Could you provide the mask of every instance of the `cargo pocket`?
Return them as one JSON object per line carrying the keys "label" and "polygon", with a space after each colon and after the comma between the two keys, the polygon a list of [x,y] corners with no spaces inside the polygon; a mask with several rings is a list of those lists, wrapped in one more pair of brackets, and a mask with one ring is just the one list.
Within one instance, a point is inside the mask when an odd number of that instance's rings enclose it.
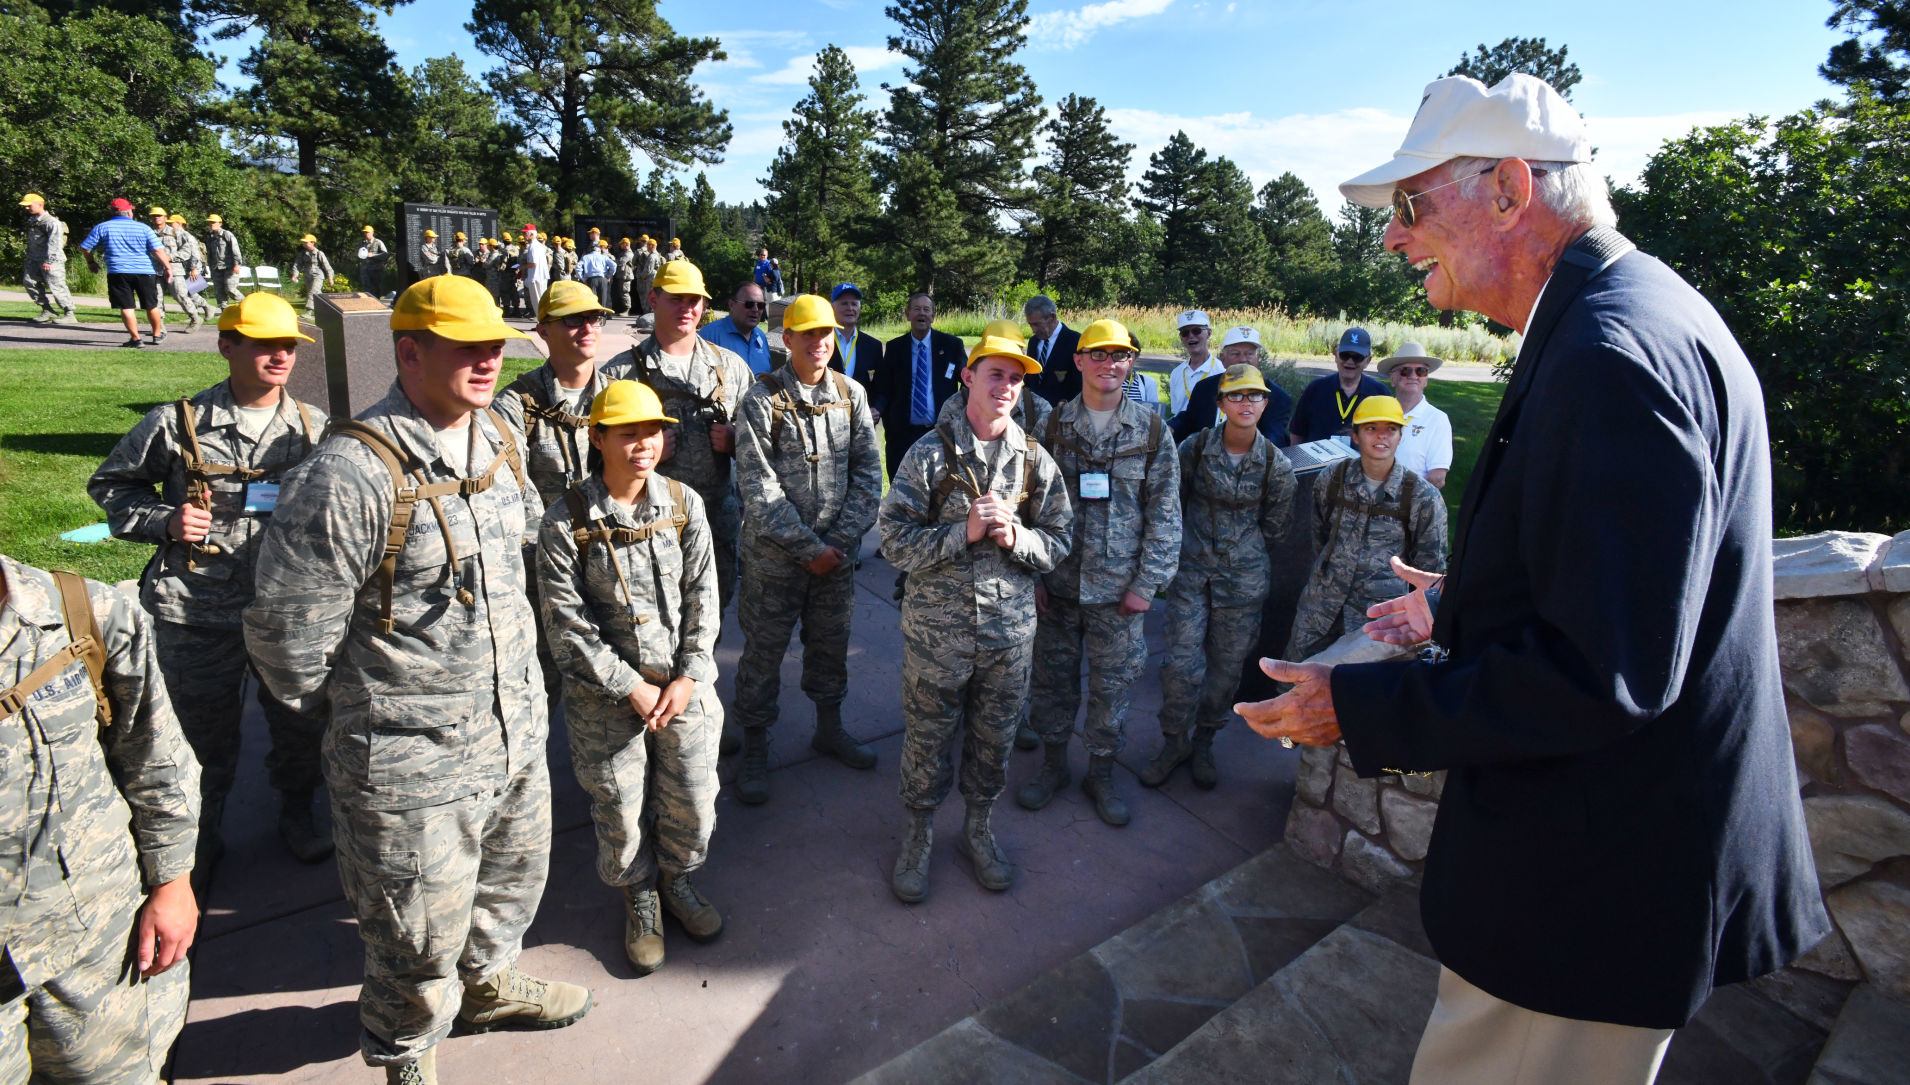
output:
{"label": "cargo pocket", "polygon": [[372,944],[413,954],[425,954],[428,943],[428,922],[419,852],[414,851],[385,851],[377,853],[371,873],[376,883],[369,894],[374,905],[376,930],[365,932]]}
{"label": "cargo pocket", "polygon": [[367,779],[372,787],[439,783],[462,776],[465,770],[466,726],[475,716],[479,693],[450,693],[401,696],[373,695],[367,708],[369,740]]}

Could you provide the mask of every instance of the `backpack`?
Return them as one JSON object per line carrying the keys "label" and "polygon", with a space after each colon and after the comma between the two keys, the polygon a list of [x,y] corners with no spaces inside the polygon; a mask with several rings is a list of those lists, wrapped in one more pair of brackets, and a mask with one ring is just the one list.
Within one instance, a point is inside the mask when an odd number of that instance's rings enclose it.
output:
{"label": "backpack", "polygon": [[63,624],[70,643],[50,657],[18,684],[0,694],[0,719],[21,713],[31,697],[65,671],[75,660],[84,662],[96,701],[95,719],[102,730],[112,723],[112,711],[103,683],[106,655],[103,639],[82,576],[66,570],[50,570],[60,596]]}
{"label": "backpack", "polygon": [[[189,398],[182,397],[176,404],[179,417],[179,425],[190,449],[185,468],[188,502],[208,511],[211,507],[212,479],[216,476],[230,476],[243,484],[280,474],[301,462],[309,455],[316,442],[311,418],[305,404],[295,399],[291,400],[299,414],[305,437],[305,451],[297,458],[283,463],[255,469],[232,465],[206,462],[196,434],[196,418]],[[218,546],[201,543],[181,543],[188,551],[187,569],[197,569],[196,555],[215,555],[220,552]]]}
{"label": "backpack", "polygon": [[[1068,434],[1061,429],[1061,409],[1058,405],[1050,415],[1047,423],[1044,444],[1052,454],[1058,446],[1070,450],[1083,459],[1096,464],[1103,462],[1091,456]],[[1110,459],[1121,459],[1143,454],[1150,462],[1161,446],[1164,430],[1164,424],[1158,412],[1149,412],[1149,437],[1144,450],[1133,450],[1116,454]],[[1143,501],[1152,482],[1152,475],[1143,475],[1141,490]]]}
{"label": "backpack", "polygon": [[[526,372],[506,388],[519,394],[524,413],[524,425],[527,444],[534,443],[540,422],[547,422],[564,430],[564,438],[581,429],[588,429],[590,425],[589,417],[564,411],[545,402],[538,388]],[[560,438],[558,442],[567,478],[575,478],[583,473],[579,465],[574,462],[574,450],[569,440]]]}
{"label": "backpack", "polygon": [[[834,409],[852,410],[853,406],[848,380],[834,368],[826,368],[825,372],[831,380],[838,398],[832,402],[821,404],[812,404],[793,394],[780,380],[774,371],[758,375],[757,382],[776,389],[770,400],[772,415],[770,439],[772,447],[778,440],[787,415],[804,415],[819,417]],[[818,454],[810,453],[808,462],[817,462],[820,458]]]}
{"label": "backpack", "polygon": [[[926,522],[932,525],[937,522],[943,505],[956,486],[960,485],[973,498],[980,498],[981,491],[975,480],[957,474],[958,455],[954,444],[953,433],[946,423],[938,423],[934,429],[941,442],[945,458],[944,473],[932,495],[927,509]],[[1036,440],[1028,434],[1022,474],[1022,482],[1014,503],[1018,505],[1025,504],[1031,500],[1034,477]]]}
{"label": "backpack", "polygon": [[[1212,496],[1201,491],[1198,484],[1199,472],[1194,470],[1186,481],[1188,488],[1204,503],[1221,508],[1233,510],[1258,509],[1271,493],[1271,482],[1275,473],[1276,461],[1270,446],[1259,498],[1251,501]],[[1196,465],[1208,446],[1210,435],[1217,431],[1212,426],[1199,431],[1195,438],[1194,458]]]}
{"label": "backpack", "polygon": [[[1414,532],[1410,513],[1415,492],[1416,474],[1406,470],[1401,490],[1401,497],[1397,506],[1373,504],[1346,496],[1346,476],[1359,464],[1359,460],[1342,460],[1333,467],[1327,501],[1330,510],[1352,510],[1368,516],[1381,516],[1401,521],[1405,537],[1401,560],[1405,559],[1414,549]],[[1321,554],[1329,553],[1337,539],[1340,519],[1336,514],[1332,519],[1328,537],[1320,549]]]}
{"label": "backpack", "polygon": [[609,527],[602,519],[589,517],[588,503],[579,487],[573,486],[565,491],[564,499],[573,524],[572,535],[582,557],[586,556],[592,542],[602,542],[608,545],[633,543],[647,541],[668,526],[680,540],[688,519],[684,504],[683,484],[676,480],[657,475],[652,477],[665,480],[675,512],[668,518],[655,520],[637,528]]}
{"label": "backpack", "polygon": [[[354,438],[369,447],[390,472],[395,491],[393,510],[381,561],[373,577],[381,587],[381,607],[380,632],[393,632],[392,603],[396,562],[405,545],[418,500],[427,500],[438,520],[447,549],[447,564],[455,581],[459,555],[439,498],[454,494],[473,496],[489,489],[500,464],[508,461],[520,489],[529,491],[520,455],[512,430],[489,407],[482,409],[497,430],[504,447],[480,476],[429,483],[422,482],[422,468],[413,469],[408,479],[405,468],[406,453],[381,432],[357,421],[334,421],[326,434]],[[457,599],[467,606],[473,605],[475,598],[467,588],[457,588]]]}

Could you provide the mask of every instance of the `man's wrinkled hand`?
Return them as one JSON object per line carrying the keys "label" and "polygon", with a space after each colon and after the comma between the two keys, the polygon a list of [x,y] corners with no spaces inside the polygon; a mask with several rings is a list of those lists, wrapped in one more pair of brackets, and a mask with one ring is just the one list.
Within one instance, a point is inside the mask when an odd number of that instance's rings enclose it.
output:
{"label": "man's wrinkled hand", "polygon": [[1267,677],[1293,685],[1287,693],[1266,701],[1234,704],[1234,709],[1257,734],[1290,745],[1295,742],[1311,746],[1329,746],[1339,741],[1341,734],[1332,700],[1330,685],[1331,666],[1311,663],[1294,663],[1264,658],[1259,663]]}
{"label": "man's wrinkled hand", "polygon": [[1396,556],[1391,558],[1392,573],[1413,587],[1408,594],[1373,605],[1365,612],[1371,620],[1361,628],[1372,640],[1395,645],[1409,646],[1423,643],[1432,636],[1433,617],[1426,591],[1443,580],[1443,575],[1420,570],[1407,565]]}
{"label": "man's wrinkled hand", "polygon": [[731,453],[734,448],[734,428],[728,423],[720,422],[710,424],[709,431],[712,450],[718,453]]}

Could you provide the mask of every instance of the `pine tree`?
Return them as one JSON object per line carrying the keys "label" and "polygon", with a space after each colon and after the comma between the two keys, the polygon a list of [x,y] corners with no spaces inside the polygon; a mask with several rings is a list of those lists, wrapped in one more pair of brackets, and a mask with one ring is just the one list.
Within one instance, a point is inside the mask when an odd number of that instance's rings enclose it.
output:
{"label": "pine tree", "polygon": [[875,133],[875,115],[866,109],[854,66],[844,50],[832,45],[818,53],[808,95],[796,104],[791,119],[783,121],[784,141],[762,183],[769,195],[764,243],[782,261],[786,283],[817,291],[839,281],[860,281],[864,270],[852,254],[878,211],[870,145]]}
{"label": "pine tree", "polygon": [[1491,87],[1510,74],[1520,72],[1536,76],[1549,84],[1569,102],[1572,88],[1583,78],[1579,68],[1567,60],[1568,46],[1562,46],[1555,50],[1549,49],[1545,38],[1507,38],[1489,50],[1481,43],[1472,55],[1462,55],[1456,65],[1445,74],[1449,76],[1470,76]]}
{"label": "pine tree", "polygon": [[1178,131],[1161,150],[1149,156],[1149,167],[1143,174],[1136,206],[1154,218],[1161,231],[1162,239],[1158,257],[1159,274],[1153,300],[1176,303],[1190,299],[1190,268],[1206,256],[1209,240],[1201,223],[1210,166],[1204,149],[1197,147],[1184,131]]}
{"label": "pine tree", "polygon": [[1291,310],[1321,311],[1318,295],[1324,286],[1323,279],[1334,263],[1332,230],[1309,186],[1289,171],[1262,187],[1253,213],[1268,247],[1271,297]]}
{"label": "pine tree", "polygon": [[691,80],[698,63],[726,58],[717,39],[682,37],[658,14],[654,0],[477,0],[467,27],[479,50],[502,61],[489,83],[554,166],[555,209],[559,217],[594,210],[600,201],[635,187],[634,150],[660,166],[719,162],[732,132],[726,111],[714,108]]}
{"label": "pine tree", "polygon": [[1048,162],[1033,169],[1035,192],[1030,211],[1024,217],[1023,273],[1045,290],[1052,284],[1073,305],[1090,305],[1112,300],[1124,277],[1120,270],[1134,255],[1120,247],[1129,194],[1126,172],[1133,145],[1117,140],[1102,109],[1094,99],[1070,95],[1058,102],[1054,116],[1042,127],[1049,140]]}
{"label": "pine tree", "polygon": [[904,86],[888,87],[890,102],[879,129],[888,154],[881,168],[889,189],[893,247],[912,284],[961,301],[989,295],[1005,283],[1012,265],[1000,217],[1026,207],[1023,165],[1031,156],[1041,100],[1024,68],[1011,59],[1025,43],[1026,0],[898,0],[884,10],[900,31],[888,38],[888,47],[908,59]]}
{"label": "pine tree", "polygon": [[1270,294],[1269,253],[1266,239],[1254,216],[1254,190],[1250,178],[1234,163],[1222,155],[1208,164],[1202,182],[1205,198],[1200,208],[1201,234],[1209,241],[1203,259],[1188,271],[1198,302],[1204,305],[1241,308],[1266,304]]}
{"label": "pine tree", "polygon": [[[1819,72],[1827,81],[1849,87],[1860,81],[1868,82],[1879,99],[1888,103],[1900,103],[1910,97],[1910,64],[1905,64],[1905,56],[1910,53],[1910,0],[1836,0],[1833,13],[1825,25],[1850,32],[1852,36],[1832,47]],[[1867,34],[1878,35],[1874,40],[1864,40]]]}

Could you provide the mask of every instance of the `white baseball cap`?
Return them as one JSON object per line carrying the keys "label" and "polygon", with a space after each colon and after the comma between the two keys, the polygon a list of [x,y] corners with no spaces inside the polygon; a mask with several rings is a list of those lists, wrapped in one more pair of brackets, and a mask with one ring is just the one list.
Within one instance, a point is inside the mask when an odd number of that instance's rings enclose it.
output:
{"label": "white baseball cap", "polygon": [[1339,185],[1344,198],[1363,207],[1388,208],[1397,183],[1458,157],[1503,158],[1579,163],[1591,161],[1591,144],[1581,116],[1548,84],[1534,76],[1515,72],[1488,89],[1482,82],[1465,76],[1446,77],[1428,84],[1404,141],[1390,161]]}
{"label": "white baseball cap", "polygon": [[1228,330],[1223,340],[1222,349],[1241,343],[1250,343],[1257,346],[1262,345],[1257,330],[1249,326],[1236,326]]}
{"label": "white baseball cap", "polygon": [[[1179,314],[1177,321],[1177,329],[1193,325],[1206,326],[1211,327],[1211,323],[1207,313],[1201,310],[1188,310]],[[1388,196],[1390,200],[1390,190]]]}

